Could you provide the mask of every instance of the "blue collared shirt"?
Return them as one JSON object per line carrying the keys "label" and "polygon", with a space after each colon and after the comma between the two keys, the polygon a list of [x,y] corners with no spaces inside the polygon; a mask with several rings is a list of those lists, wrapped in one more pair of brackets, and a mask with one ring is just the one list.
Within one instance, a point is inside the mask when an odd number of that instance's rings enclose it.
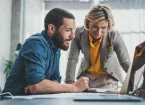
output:
{"label": "blue collared shirt", "polygon": [[45,79],[52,80],[57,80],[59,83],[61,80],[61,78],[59,70],[60,51],[58,48],[56,48],[51,40],[51,39],[45,31],[41,31],[43,32],[36,34],[29,37],[22,46],[19,52],[19,54],[16,60],[15,61],[14,65],[6,82],[3,92],[10,92],[14,95],[25,95],[24,88],[30,85],[36,84],[40,82]]}

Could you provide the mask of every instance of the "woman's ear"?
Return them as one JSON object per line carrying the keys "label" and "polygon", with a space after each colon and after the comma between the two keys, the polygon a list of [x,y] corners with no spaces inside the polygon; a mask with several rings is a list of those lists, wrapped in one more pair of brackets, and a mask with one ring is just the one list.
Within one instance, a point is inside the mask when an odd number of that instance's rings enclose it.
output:
{"label": "woman's ear", "polygon": [[53,35],[54,34],[56,29],[54,25],[53,24],[49,24],[48,27],[48,31],[50,35]]}

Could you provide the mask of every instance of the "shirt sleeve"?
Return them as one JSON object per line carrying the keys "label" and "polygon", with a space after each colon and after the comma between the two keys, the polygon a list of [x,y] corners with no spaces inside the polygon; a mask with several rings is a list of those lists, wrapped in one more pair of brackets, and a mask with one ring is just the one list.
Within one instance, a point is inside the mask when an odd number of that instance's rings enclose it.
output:
{"label": "shirt sleeve", "polygon": [[27,81],[27,84],[30,85],[36,84],[40,82],[45,79],[45,61],[46,51],[44,45],[41,41],[31,40],[30,42],[30,40],[26,43],[25,44],[23,49],[22,47],[22,54],[21,52],[22,56],[21,54],[25,67],[25,77]]}

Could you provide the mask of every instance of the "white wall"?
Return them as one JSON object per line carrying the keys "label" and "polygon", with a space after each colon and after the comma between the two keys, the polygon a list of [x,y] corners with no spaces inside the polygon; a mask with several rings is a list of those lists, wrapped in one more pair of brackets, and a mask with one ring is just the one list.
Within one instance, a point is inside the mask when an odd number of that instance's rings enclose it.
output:
{"label": "white wall", "polygon": [[3,89],[5,81],[5,76],[3,72],[4,72],[5,64],[5,60],[9,60],[10,58],[10,48],[11,38],[10,40],[11,36],[11,10],[12,0],[0,0],[0,38],[1,36],[0,41],[0,85]]}
{"label": "white wall", "polygon": [[42,1],[40,0],[25,0],[25,13],[24,20],[25,18],[24,29],[24,39],[28,38],[29,36],[34,34],[36,33],[40,33],[43,27],[41,26],[42,16]]}
{"label": "white wall", "polygon": [[120,33],[127,47],[131,60],[132,61],[134,55],[135,47],[142,42],[145,41],[145,23],[144,25],[145,21],[144,19],[145,17],[145,9],[139,8],[141,9],[113,9],[113,11],[115,19],[115,26],[117,30],[119,30]]}

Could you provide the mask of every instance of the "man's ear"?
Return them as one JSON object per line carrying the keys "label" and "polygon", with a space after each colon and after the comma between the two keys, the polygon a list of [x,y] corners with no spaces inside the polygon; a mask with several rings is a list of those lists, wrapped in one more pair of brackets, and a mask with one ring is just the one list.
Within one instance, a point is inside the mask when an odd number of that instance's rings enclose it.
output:
{"label": "man's ear", "polygon": [[49,34],[53,35],[54,34],[56,29],[54,25],[53,24],[49,24],[48,26],[48,30]]}

